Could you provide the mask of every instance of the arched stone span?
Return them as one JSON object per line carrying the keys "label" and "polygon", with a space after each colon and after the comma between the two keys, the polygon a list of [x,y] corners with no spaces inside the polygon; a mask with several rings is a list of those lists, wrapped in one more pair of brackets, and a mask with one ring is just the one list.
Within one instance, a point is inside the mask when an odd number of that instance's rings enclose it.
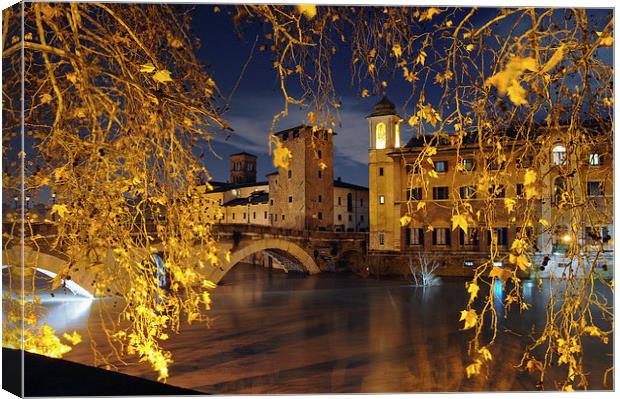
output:
{"label": "arched stone span", "polygon": [[307,251],[293,242],[277,238],[266,238],[268,239],[254,240],[248,243],[243,242],[237,249],[231,249],[230,262],[222,261],[222,267],[210,278],[216,283],[220,281],[224,275],[238,263],[253,254],[264,251],[276,253],[293,261],[301,266],[304,270],[310,274],[320,273],[320,269],[316,262]]}
{"label": "arched stone span", "polygon": [[[32,268],[50,277],[54,277],[67,266],[67,260],[55,255],[39,251],[27,246],[24,249],[24,268]],[[78,273],[71,276],[71,280],[66,280],[69,289],[76,294],[91,298],[93,297],[94,289],[89,273]],[[3,266],[7,266],[20,267],[22,254],[20,247],[16,246],[2,251],[2,262]]]}

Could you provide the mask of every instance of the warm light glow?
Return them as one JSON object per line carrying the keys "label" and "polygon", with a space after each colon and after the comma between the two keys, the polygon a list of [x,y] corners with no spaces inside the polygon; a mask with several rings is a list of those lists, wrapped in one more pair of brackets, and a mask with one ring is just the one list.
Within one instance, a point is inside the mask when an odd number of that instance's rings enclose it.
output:
{"label": "warm light glow", "polygon": [[396,148],[400,148],[400,127],[398,122],[395,126],[394,146]]}
{"label": "warm light glow", "polygon": [[565,234],[562,238],[563,241],[567,243],[571,241],[572,239],[572,238],[569,234]]}
{"label": "warm light glow", "polygon": [[376,133],[375,148],[378,149],[385,149],[386,147],[386,125],[383,123],[379,123],[376,127]]}

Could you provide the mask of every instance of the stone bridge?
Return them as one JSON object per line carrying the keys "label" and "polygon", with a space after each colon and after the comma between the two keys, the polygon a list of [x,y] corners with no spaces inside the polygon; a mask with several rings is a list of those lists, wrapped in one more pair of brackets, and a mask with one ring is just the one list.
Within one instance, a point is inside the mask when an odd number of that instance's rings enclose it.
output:
{"label": "stone bridge", "polygon": [[[267,255],[278,267],[290,271],[296,271],[313,274],[325,271],[357,270],[365,267],[367,251],[367,233],[353,233],[318,231],[302,231],[247,224],[217,224],[213,231],[218,240],[220,251],[220,267],[212,267],[206,274],[214,282],[219,282],[229,270],[242,261],[249,261],[257,254]],[[54,252],[42,244],[36,249],[31,245],[25,245],[23,255],[23,261],[26,268],[38,269],[53,277],[68,265],[68,260],[62,253]],[[77,284],[87,292],[94,293],[93,283],[95,275],[85,265],[76,265],[71,275],[71,285]],[[18,240],[6,241],[6,235],[3,242],[2,257],[3,265],[13,266],[21,264],[22,252]],[[28,235],[37,235],[48,241],[55,236],[52,224],[34,224],[28,231]],[[114,262],[114,254],[110,248],[104,256],[103,262]],[[196,246],[196,259],[207,260],[201,253],[201,248]],[[3,233],[17,228],[3,222]],[[230,262],[223,259],[230,250]],[[161,249],[160,245],[155,244],[155,249]],[[118,286],[110,291],[118,291]]]}

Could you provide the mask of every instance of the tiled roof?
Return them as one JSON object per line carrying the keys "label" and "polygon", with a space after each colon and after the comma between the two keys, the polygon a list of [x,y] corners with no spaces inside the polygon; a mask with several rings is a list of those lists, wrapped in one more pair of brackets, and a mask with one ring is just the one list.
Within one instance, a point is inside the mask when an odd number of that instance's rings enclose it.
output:
{"label": "tiled roof", "polygon": [[219,192],[223,192],[228,191],[233,189],[250,187],[259,186],[264,186],[268,185],[268,182],[264,181],[262,182],[240,183],[234,184],[236,183],[227,183],[221,186],[217,187],[216,186],[213,190],[209,191],[210,193]]}
{"label": "tiled roof", "polygon": [[259,193],[254,193],[248,197],[236,198],[229,201],[223,204],[223,206],[237,206],[251,204],[267,203],[269,198],[268,192],[263,191],[257,192]]}
{"label": "tiled roof", "polygon": [[350,183],[345,182],[341,180],[334,180],[334,187],[348,188],[351,189],[364,191],[368,191],[368,188],[363,186],[357,185]]}
{"label": "tiled roof", "polygon": [[254,158],[258,157],[257,156],[253,154],[245,152],[244,150],[243,152],[235,153],[236,154],[231,154],[230,157],[234,156],[243,155],[250,156]]}

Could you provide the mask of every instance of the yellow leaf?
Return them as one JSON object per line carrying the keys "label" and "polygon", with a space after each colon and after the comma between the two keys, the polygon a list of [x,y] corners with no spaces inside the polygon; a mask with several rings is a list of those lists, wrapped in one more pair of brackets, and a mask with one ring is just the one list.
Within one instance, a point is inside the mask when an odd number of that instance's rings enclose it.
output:
{"label": "yellow leaf", "polygon": [[434,170],[429,170],[428,173],[429,176],[433,178],[437,178],[439,177],[437,172]]}
{"label": "yellow leaf", "polygon": [[227,251],[225,255],[225,260],[230,263],[231,259],[231,252],[229,251]]}
{"label": "yellow leaf", "polygon": [[467,283],[467,291],[470,295],[469,303],[470,301],[470,303],[474,301],[474,300],[477,296],[479,289],[480,289],[478,285],[474,282],[469,282],[471,283]]}
{"label": "yellow leaf", "polygon": [[416,57],[416,62],[422,65],[424,65],[427,54],[424,50],[421,50],[417,58]]}
{"label": "yellow leaf", "polygon": [[71,334],[65,333],[63,334],[63,338],[64,338],[68,341],[73,345],[75,345],[79,344],[82,340],[80,334],[76,332],[78,331],[73,331],[73,333]]}
{"label": "yellow leaf", "polygon": [[549,222],[546,220],[542,218],[540,220],[539,218],[539,223],[545,227],[549,227]]}
{"label": "yellow leaf", "polygon": [[392,49],[392,52],[396,58],[399,58],[402,54],[402,49],[400,45],[401,44],[395,44]]}
{"label": "yellow leaf", "polygon": [[369,93],[367,89],[363,89],[361,95],[363,97],[368,97],[369,95]]}
{"label": "yellow leaf", "polygon": [[471,328],[475,326],[477,322],[477,316],[476,311],[475,309],[472,309],[468,310],[463,310],[461,311],[461,315],[459,321],[464,321],[464,330],[470,329]]}
{"label": "yellow leaf", "polygon": [[315,5],[303,4],[301,4],[296,6],[298,12],[303,15],[309,20],[313,19],[316,15],[317,13],[317,9]]}
{"label": "yellow leaf", "polygon": [[425,208],[426,204],[424,201],[419,201],[417,205],[417,206],[416,210],[418,211],[424,208]]}
{"label": "yellow leaf", "polygon": [[478,375],[480,372],[481,363],[478,361],[475,362],[467,366],[466,369],[467,378],[469,378],[474,375]]}
{"label": "yellow leaf", "polygon": [[400,218],[400,225],[404,227],[409,225],[412,219],[409,215],[405,215]]}
{"label": "yellow leaf", "polygon": [[419,22],[422,22],[426,20],[432,20],[433,16],[441,13],[442,11],[439,9],[435,7],[430,7],[432,8],[428,8],[420,15]]}
{"label": "yellow leaf", "polygon": [[494,266],[489,275],[492,278],[496,278],[504,282],[508,280],[509,277],[510,279],[511,273],[509,270],[500,267]]}
{"label": "yellow leaf", "polygon": [[489,350],[485,347],[483,347],[478,350],[478,351],[482,356],[484,360],[488,360],[486,361],[492,360],[492,355]]}
{"label": "yellow leaf", "polygon": [[526,93],[525,89],[521,86],[520,81],[523,73],[528,70],[534,72],[537,68],[537,63],[535,59],[531,57],[524,58],[515,56],[507,64],[504,70],[497,73],[485,81],[485,86],[494,85],[497,89],[499,94],[502,96],[508,93],[509,97],[514,104],[518,106],[527,103],[525,99]]}
{"label": "yellow leaf", "polygon": [[516,202],[514,199],[508,198],[504,198],[504,203],[505,207],[510,214],[512,211],[513,213]]}
{"label": "yellow leaf", "polygon": [[452,216],[452,230],[454,230],[458,227],[459,227],[463,230],[466,235],[467,233],[468,227],[468,223],[466,218],[465,215],[459,214]]}
{"label": "yellow leaf", "polygon": [[282,145],[278,138],[276,143],[276,147],[273,154],[273,163],[276,168],[288,169],[289,161],[292,157],[290,150]]}
{"label": "yellow leaf", "polygon": [[468,51],[472,51],[475,47],[474,44],[469,44],[466,46],[466,50]]}
{"label": "yellow leaf", "polygon": [[155,71],[155,66],[151,63],[149,61],[149,63],[141,65],[140,68],[140,72],[147,73],[151,73]]}
{"label": "yellow leaf", "polygon": [[41,104],[45,104],[50,102],[52,100],[52,96],[48,93],[46,93],[40,96],[40,98]]}
{"label": "yellow leaf", "polygon": [[50,214],[58,214],[59,218],[64,218],[67,213],[69,212],[67,206],[63,204],[56,204],[52,206],[52,208]]}
{"label": "yellow leaf", "polygon": [[167,70],[159,70],[161,71],[157,71],[153,76],[153,79],[158,82],[163,83],[171,82],[172,80],[170,76],[170,72]]}
{"label": "yellow leaf", "polygon": [[[611,35],[607,35],[603,37],[600,42],[602,46],[611,47],[613,44],[613,38]],[[602,33],[603,32],[596,32],[599,37],[601,37]]]}
{"label": "yellow leaf", "polygon": [[536,170],[528,169],[525,174],[524,177],[524,185],[530,185],[535,183],[537,178]]}
{"label": "yellow leaf", "polygon": [[414,115],[415,116],[411,116],[408,121],[408,124],[411,126],[417,125],[419,123],[419,119],[418,117]]}

